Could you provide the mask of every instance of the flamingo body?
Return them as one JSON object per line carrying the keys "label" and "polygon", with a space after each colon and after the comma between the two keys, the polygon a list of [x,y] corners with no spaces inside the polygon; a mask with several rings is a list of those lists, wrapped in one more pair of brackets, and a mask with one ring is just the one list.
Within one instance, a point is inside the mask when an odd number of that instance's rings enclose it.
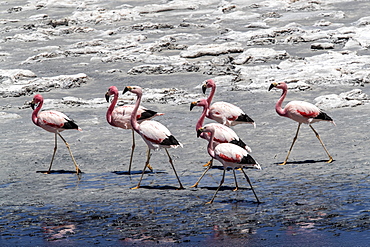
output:
{"label": "flamingo body", "polygon": [[133,110],[131,114],[130,122],[132,127],[143,139],[148,146],[147,159],[139,181],[137,186],[131,189],[137,189],[139,188],[144,174],[146,169],[149,165],[150,157],[150,150],[156,150],[164,148],[166,152],[173,170],[179,183],[181,189],[185,188],[183,187],[173,164],[172,159],[167,149],[170,148],[176,148],[182,145],[171,133],[164,125],[160,123],[153,120],[150,120],[139,123],[136,117],[138,111],[142,96],[142,88],[137,86],[128,86],[124,89],[123,94],[129,91],[137,95],[137,99]]}
{"label": "flamingo body", "polygon": [[[197,132],[199,137],[204,132],[212,133],[210,138],[207,149],[208,152],[211,157],[219,161],[223,165],[224,169],[223,176],[219,186],[216,191],[213,197],[209,203],[212,203],[217,193],[224,182],[225,172],[228,167],[232,168],[233,170],[237,168],[241,168],[248,167],[252,168],[261,169],[261,167],[252,157],[248,152],[248,151],[244,149],[237,145],[230,143],[222,143],[215,146],[213,142],[216,130],[213,125],[210,125],[199,128]],[[241,169],[250,185],[253,192],[256,198],[257,202],[260,202],[247,175],[246,174],[243,169]]]}
{"label": "flamingo body", "polygon": [[316,131],[311,124],[321,121],[325,121],[330,122],[334,125],[336,124],[331,117],[314,105],[310,103],[303,101],[292,101],[287,104],[283,109],[282,104],[287,94],[288,88],[287,84],[284,82],[280,82],[278,83],[272,83],[269,88],[269,92],[274,87],[283,90],[282,94],[280,98],[275,105],[275,109],[278,115],[289,118],[297,122],[298,122],[298,126],[297,131],[287,155],[284,161],[281,165],[285,165],[295,142],[297,140],[300,127],[302,123],[308,124],[313,131],[323,147],[329,158],[328,163],[332,163],[333,159],[326,148],[319,135]]}
{"label": "flamingo body", "polygon": [[207,118],[209,118],[227,126],[234,126],[234,125],[247,123],[252,124],[255,126],[255,122],[241,109],[237,106],[226,102],[216,102],[211,105],[212,100],[216,90],[216,85],[212,79],[208,79],[202,87],[203,93],[205,93],[207,88],[211,88],[211,92],[207,100],[209,107],[207,114]]}
{"label": "flamingo body", "polygon": [[[108,123],[112,126],[117,127],[124,129],[132,129],[132,143],[130,159],[129,166],[128,174],[131,175],[131,168],[133,159],[133,155],[135,147],[135,142],[134,131],[131,125],[131,116],[133,111],[135,107],[134,105],[126,105],[115,107],[118,101],[119,93],[117,87],[111,85],[105,95],[107,101],[108,103],[110,98],[113,94],[113,99],[107,111],[106,115],[106,119]],[[136,113],[136,120],[140,123],[146,120],[152,119],[153,117],[163,115],[163,113],[158,113],[154,111],[146,109],[145,107],[139,106]],[[149,166],[150,170],[152,168]]]}
{"label": "flamingo body", "polygon": [[[42,128],[47,131],[55,134],[55,143],[54,150],[51,162],[48,171],[45,173],[50,173],[53,162],[57,148],[57,134],[63,140],[65,144],[68,149],[73,162],[75,166],[76,172],[78,174],[81,172],[74,158],[71,150],[69,145],[59,132],[69,129],[75,129],[81,131],[77,124],[65,114],[58,111],[51,110],[47,111],[40,111],[43,105],[44,99],[40,94],[36,94],[31,102],[31,106],[33,110],[32,116],[32,120],[34,124]],[[35,104],[37,106],[35,109]]]}

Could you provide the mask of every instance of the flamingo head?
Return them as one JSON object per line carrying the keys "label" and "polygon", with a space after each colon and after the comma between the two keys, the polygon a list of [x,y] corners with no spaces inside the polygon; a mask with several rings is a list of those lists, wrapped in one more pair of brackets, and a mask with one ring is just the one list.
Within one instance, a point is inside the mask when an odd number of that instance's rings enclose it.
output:
{"label": "flamingo head", "polygon": [[110,96],[113,95],[118,95],[118,90],[116,86],[111,86],[110,88],[109,86],[107,93],[106,91],[105,98],[108,103],[109,102]]}
{"label": "flamingo head", "polygon": [[200,100],[192,102],[191,101],[190,108],[190,112],[195,106],[199,106],[208,107],[208,103],[206,99],[200,99]]}
{"label": "flamingo head", "polygon": [[204,84],[202,86],[202,90],[205,95],[207,88],[215,87],[215,82],[211,79],[207,79],[209,80],[206,80]]}
{"label": "flamingo head", "polygon": [[287,89],[287,84],[284,82],[275,82],[271,84],[268,90],[269,91],[273,88],[284,89],[282,90]]}
{"label": "flamingo head", "polygon": [[142,88],[138,86],[126,86],[123,92],[123,94],[124,94],[129,91],[132,93],[139,95],[143,94],[142,93]]}
{"label": "flamingo head", "polygon": [[197,137],[201,137],[199,136],[204,132],[208,132],[213,133],[215,130],[214,126],[210,125],[205,126],[201,127],[197,130]]}
{"label": "flamingo head", "polygon": [[35,109],[35,105],[40,104],[38,103],[43,102],[43,98],[42,95],[38,94],[34,96],[33,99],[30,104],[32,109],[34,110]]}

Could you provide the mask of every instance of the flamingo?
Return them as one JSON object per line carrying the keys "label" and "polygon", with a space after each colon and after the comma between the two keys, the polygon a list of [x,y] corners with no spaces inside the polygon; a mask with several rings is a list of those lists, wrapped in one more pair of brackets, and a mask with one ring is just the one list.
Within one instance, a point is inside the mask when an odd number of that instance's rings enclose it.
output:
{"label": "flamingo", "polygon": [[287,84],[284,82],[280,82],[278,83],[272,83],[269,88],[269,92],[273,88],[282,89],[282,94],[280,98],[277,102],[275,107],[276,111],[280,116],[287,117],[297,122],[298,122],[298,127],[294,138],[284,162],[279,165],[284,165],[286,164],[294,144],[297,139],[299,130],[302,123],[308,124],[315,134],[330,159],[326,162],[330,164],[333,160],[332,156],[329,153],[318,133],[312,126],[311,124],[321,121],[326,121],[330,122],[335,126],[333,119],[324,112],[314,105],[310,103],[303,101],[292,101],[287,104],[283,109],[282,104],[287,94],[288,88]]}
{"label": "flamingo", "polygon": [[[110,125],[124,129],[132,129],[132,143],[130,159],[128,174],[131,175],[131,169],[135,144],[134,130],[133,130],[130,122],[131,114],[134,108],[134,105],[127,105],[115,107],[117,103],[119,94],[117,87],[111,85],[105,95],[107,102],[109,102],[111,96],[113,95],[113,99],[107,111],[106,116],[107,121]],[[137,117],[138,122],[141,123],[142,121],[151,119],[157,116],[164,115],[164,113],[158,113],[140,106],[138,110]],[[149,164],[148,168],[152,171],[152,167]]]}
{"label": "flamingo", "polygon": [[247,123],[252,124],[255,128],[255,123],[243,110],[236,106],[227,102],[216,102],[211,105],[212,100],[216,90],[216,84],[212,79],[208,79],[204,85],[203,83],[202,90],[204,94],[206,92],[207,88],[211,88],[211,92],[208,97],[207,100],[209,107],[207,114],[207,118],[214,120],[219,123],[223,124],[227,126],[233,126],[239,124]]}
{"label": "flamingo", "polygon": [[[213,125],[215,129],[214,144],[215,145],[222,143],[232,143],[237,145],[245,149],[249,152],[251,152],[251,150],[238,136],[232,129],[224,125],[217,123],[211,123],[204,126]],[[205,99],[200,99],[200,100],[192,102],[190,106],[190,111],[196,106],[203,107],[202,113],[196,125],[196,130],[203,126],[204,121],[208,108],[208,101]],[[207,168],[203,173],[195,184],[190,188],[197,187],[200,181],[212,166],[213,162],[213,158],[205,165]],[[201,138],[209,141],[211,134],[208,132],[204,132],[200,134]],[[235,170],[233,170],[236,187],[234,190],[235,192],[238,188],[235,174]]]}
{"label": "flamingo", "polygon": [[[39,112],[42,108],[44,99],[43,99],[42,95],[38,94],[33,97],[31,104],[32,110],[33,108],[32,119],[33,123],[38,126],[49,132],[55,133],[55,143],[54,150],[48,171],[45,173],[50,174],[53,162],[57,148],[57,135],[62,139],[69,151],[69,153],[75,166],[76,171],[77,175],[81,172],[75,160],[69,145],[59,132],[69,129],[75,129],[81,131],[81,130],[74,121],[64,114],[60,112],[52,110]],[[37,106],[35,109],[35,104]]]}
{"label": "flamingo", "polygon": [[[203,126],[197,130],[198,136],[205,132],[211,133],[207,149],[208,152],[211,157],[219,161],[223,164],[224,169],[222,178],[220,184],[211,200],[206,204],[212,204],[218,192],[224,181],[225,173],[227,168],[230,167],[234,170],[236,168],[250,167],[251,168],[261,169],[260,165],[254,160],[246,150],[237,145],[230,143],[221,143],[214,147],[214,139],[216,128],[212,125],[207,126]],[[260,202],[257,196],[249,178],[243,169],[241,169],[252,190],[257,201],[257,203],[261,203]]]}
{"label": "flamingo", "polygon": [[170,148],[176,148],[182,145],[171,133],[165,126],[158,122],[153,120],[148,120],[143,122],[139,124],[136,117],[138,111],[142,96],[142,88],[138,86],[128,86],[124,88],[123,94],[129,91],[137,95],[137,100],[134,108],[131,114],[130,122],[132,127],[144,140],[148,147],[147,155],[147,159],[140,179],[137,186],[130,189],[137,189],[139,188],[144,174],[147,166],[148,167],[151,155],[150,152],[152,150],[158,150],[164,148],[168,157],[172,168],[179,183],[179,189],[184,189],[178,176],[176,171],[171,157],[167,149]]}

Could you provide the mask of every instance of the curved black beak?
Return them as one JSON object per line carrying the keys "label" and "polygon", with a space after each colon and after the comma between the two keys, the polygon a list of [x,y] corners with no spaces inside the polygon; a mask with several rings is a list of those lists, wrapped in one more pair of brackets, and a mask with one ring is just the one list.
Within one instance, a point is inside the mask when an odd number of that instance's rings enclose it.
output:
{"label": "curved black beak", "polygon": [[202,128],[199,128],[197,131],[197,137],[198,139],[203,131],[202,130]]}
{"label": "curved black beak", "polygon": [[106,101],[109,103],[110,96],[108,92],[106,92],[105,97]]}
{"label": "curved black beak", "polygon": [[190,111],[192,111],[192,110],[197,104],[197,102],[195,101],[193,102],[191,102],[190,107]]}
{"label": "curved black beak", "polygon": [[272,83],[269,87],[268,91],[269,91],[273,88],[277,86],[277,83]]}
{"label": "curved black beak", "polygon": [[30,103],[31,108],[34,110],[35,109],[35,105],[36,105],[34,101],[32,100]]}
{"label": "curved black beak", "polygon": [[131,87],[127,86],[126,86],[123,91],[123,95],[124,94],[129,91],[131,91]]}
{"label": "curved black beak", "polygon": [[205,94],[207,89],[207,84],[203,84],[202,86],[202,90],[203,94]]}

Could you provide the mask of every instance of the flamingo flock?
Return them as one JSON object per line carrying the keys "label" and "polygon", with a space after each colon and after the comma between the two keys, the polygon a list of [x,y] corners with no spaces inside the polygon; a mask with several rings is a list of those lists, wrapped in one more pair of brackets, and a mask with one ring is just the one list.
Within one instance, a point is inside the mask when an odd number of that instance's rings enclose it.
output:
{"label": "flamingo flock", "polygon": [[[241,170],[253,193],[257,203],[261,202],[258,197],[247,174],[243,168],[261,169],[261,165],[251,156],[251,149],[230,127],[240,124],[251,124],[256,127],[255,121],[237,106],[227,102],[212,102],[216,89],[216,83],[210,78],[201,87],[204,94],[211,87],[211,91],[207,99],[200,99],[190,103],[190,112],[196,106],[204,108],[195,126],[197,136],[207,141],[207,151],[211,159],[205,166],[207,167],[195,184],[191,188],[196,187],[207,172],[212,168],[214,160],[220,161],[224,169],[221,180],[209,204],[213,203],[216,196],[224,182],[226,172],[228,168],[232,169],[236,186],[234,191],[238,190],[238,183],[236,177],[235,170]],[[126,86],[121,94],[131,93],[136,95],[136,104],[130,105],[116,106],[120,95],[116,86],[110,86],[105,95],[106,102],[111,102],[106,113],[106,120],[111,126],[132,130],[132,142],[128,173],[130,175],[135,146],[135,131],[147,145],[147,157],[138,184],[131,190],[140,188],[146,169],[154,170],[150,164],[151,150],[165,149],[171,167],[179,184],[178,189],[184,189],[168,149],[181,147],[183,146],[164,125],[151,119],[164,114],[146,108],[141,105],[143,90],[140,86]],[[333,119],[313,104],[303,101],[290,101],[283,109],[282,104],[287,94],[288,86],[285,82],[271,83],[268,91],[274,88],[282,90],[282,94],[276,104],[275,109],[278,115],[289,118],[299,123],[295,136],[285,159],[280,165],[286,165],[290,154],[295,143],[302,123],[309,125],[317,137],[329,158],[328,163],[332,162],[333,160],[317,131],[312,126],[313,122],[326,121],[335,125]],[[44,100],[42,95],[38,94],[33,97],[31,104],[33,110],[32,120],[35,125],[55,134],[55,145],[51,161],[47,173],[51,173],[52,166],[57,149],[57,142],[58,136],[62,139],[66,146],[72,159],[76,172],[79,176],[81,171],[73,155],[69,145],[59,132],[70,129],[82,130],[71,118],[60,112],[51,110],[47,111],[41,111]],[[204,124],[206,118],[217,122]]]}

